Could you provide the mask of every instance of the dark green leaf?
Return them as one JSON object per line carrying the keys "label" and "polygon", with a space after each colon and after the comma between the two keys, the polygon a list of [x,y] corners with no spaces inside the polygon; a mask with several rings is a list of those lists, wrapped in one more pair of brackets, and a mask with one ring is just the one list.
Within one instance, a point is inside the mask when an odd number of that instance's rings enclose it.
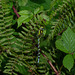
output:
{"label": "dark green leaf", "polygon": [[68,51],[63,45],[62,41],[61,40],[57,40],[56,43],[56,47],[62,51],[66,53],[68,53]]}
{"label": "dark green leaf", "polygon": [[63,64],[65,68],[66,68],[70,71],[74,64],[74,60],[71,54],[69,54],[65,56],[63,60]]}
{"label": "dark green leaf", "polygon": [[62,35],[63,44],[66,49],[71,53],[75,51],[75,33],[73,33],[73,32],[69,27]]}
{"label": "dark green leaf", "polygon": [[56,43],[56,47],[60,50],[66,53],[73,53],[75,50],[75,32],[74,34],[70,28],[68,28],[62,35],[62,36],[61,40],[57,40]]}

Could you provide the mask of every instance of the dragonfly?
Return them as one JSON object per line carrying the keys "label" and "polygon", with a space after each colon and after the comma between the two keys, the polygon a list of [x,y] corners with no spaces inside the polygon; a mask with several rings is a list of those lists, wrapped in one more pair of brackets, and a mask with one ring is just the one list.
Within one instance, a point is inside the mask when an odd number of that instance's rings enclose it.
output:
{"label": "dragonfly", "polygon": [[40,56],[40,40],[43,34],[44,27],[43,29],[43,27],[40,27],[39,31],[38,29],[38,36],[37,34],[38,38],[38,59],[37,63],[39,64]]}

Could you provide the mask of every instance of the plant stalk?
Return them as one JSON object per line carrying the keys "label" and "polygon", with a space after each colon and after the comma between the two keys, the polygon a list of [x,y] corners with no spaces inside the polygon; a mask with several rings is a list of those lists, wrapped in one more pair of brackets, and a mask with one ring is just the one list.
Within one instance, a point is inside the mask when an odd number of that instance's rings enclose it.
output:
{"label": "plant stalk", "polygon": [[17,12],[17,11],[13,5],[12,9],[13,7],[14,12],[17,16],[19,18],[20,17],[18,13]]}
{"label": "plant stalk", "polygon": [[60,75],[60,74],[56,69],[51,62],[44,53],[41,52],[42,54],[47,60],[49,64],[54,71],[56,75]]}

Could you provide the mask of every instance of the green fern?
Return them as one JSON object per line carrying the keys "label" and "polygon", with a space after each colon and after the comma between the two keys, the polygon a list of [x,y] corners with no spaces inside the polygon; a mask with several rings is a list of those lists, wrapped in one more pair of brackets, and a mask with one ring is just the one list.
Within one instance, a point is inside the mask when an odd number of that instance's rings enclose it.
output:
{"label": "green fern", "polygon": [[[11,61],[13,60],[11,60],[14,54],[17,54],[13,52],[15,51],[14,50],[13,47],[14,49],[15,39],[17,39],[13,36],[14,30],[12,28],[12,24],[13,16],[10,15],[10,9],[8,4],[7,6],[7,2],[10,2],[5,0],[0,0],[0,9],[1,7],[0,12],[0,20],[1,18],[0,23],[0,53],[1,51],[0,56],[0,70],[5,73],[10,74],[14,74],[15,72],[14,71],[16,68],[15,69],[11,67],[15,67],[14,66],[13,62],[16,62],[16,60]],[[12,65],[7,65],[10,64]],[[10,71],[11,69],[11,73]],[[15,60],[15,57],[14,58]]]}
{"label": "green fern", "polygon": [[48,22],[49,20],[47,16],[48,15],[44,15],[46,14],[41,10],[40,9],[42,8],[39,8],[34,11],[34,15],[32,19],[27,23],[24,24],[26,25],[21,26],[22,28],[22,30],[19,34],[19,35],[21,39],[22,40],[18,39],[16,40],[20,41],[21,45],[17,44],[16,42],[17,47],[19,45],[20,48],[21,46],[21,48],[23,52],[22,52],[24,55],[25,60],[26,60],[31,67],[31,68],[34,72],[35,69],[39,74],[45,74],[47,70],[46,69],[46,63],[45,63],[41,61],[40,60],[39,67],[35,66],[37,65],[37,61],[36,57],[37,59],[37,54],[34,54],[37,52],[38,48],[37,47],[37,41],[38,43],[37,39],[38,41],[37,35],[38,31],[42,25],[43,26],[46,27],[44,26],[50,22]]}
{"label": "green fern", "polygon": [[[52,26],[53,24],[52,29],[53,27],[52,33],[52,37],[53,37],[58,34],[62,33],[62,31],[64,31],[68,26],[72,28],[73,30],[75,28],[75,24],[74,26],[75,20],[75,16],[74,18],[75,14],[74,16],[75,9],[74,8],[75,3],[74,0],[70,0],[68,1],[63,1],[63,5],[60,5],[58,9],[54,12],[58,13],[54,15],[56,16],[54,17],[58,17],[59,18],[55,20],[55,22],[52,22]],[[58,14],[59,14],[59,15],[58,16]],[[59,17],[59,16],[60,16],[61,17]]]}
{"label": "green fern", "polygon": [[[47,39],[52,38],[51,39],[55,36],[60,33],[69,26],[70,27],[74,30],[75,29],[74,22],[75,24],[75,19],[74,15],[75,16],[74,12],[75,12],[74,6],[75,1],[74,0],[64,1],[62,6],[61,4],[60,7],[56,10],[55,11],[53,10],[50,15],[50,19],[49,21],[48,17],[44,11],[42,10],[38,11],[37,13],[35,9],[35,12],[33,18],[28,22],[24,24],[20,27],[21,29],[20,33],[19,30],[17,33],[18,37],[16,36],[14,36],[15,31],[14,30],[12,27],[13,16],[10,15],[11,12],[8,4],[6,3],[9,3],[9,0],[0,0],[0,20],[1,18],[0,23],[0,71],[4,73],[4,74],[13,75],[22,74],[22,75],[26,74],[27,71],[28,69],[33,72],[31,73],[33,74],[40,75],[38,74],[45,75],[54,74],[50,66],[49,65],[46,61],[47,61],[41,54],[40,57],[40,62],[38,67],[37,64],[37,49],[38,51],[37,44],[38,41],[36,40],[38,39],[37,37],[37,33],[41,26],[44,26],[42,27],[46,28],[46,25],[50,25],[50,29],[48,28],[50,32],[50,34],[48,33],[50,35],[49,38],[47,38],[48,35],[45,36],[46,39],[44,41],[44,38],[41,38],[42,43],[41,44],[41,48],[43,53],[54,63],[55,63],[55,62],[52,57],[56,57],[55,52],[55,47],[54,49],[52,42],[54,42]],[[47,47],[47,43],[51,42],[50,43],[52,44],[48,44],[48,46]],[[46,43],[46,45],[43,45],[43,43]],[[50,9],[51,12],[52,8],[52,6]],[[53,7],[55,5],[55,1],[54,3]],[[29,73],[28,72],[27,75],[29,75]],[[52,71],[51,73],[48,72]],[[58,66],[55,67],[58,68]],[[12,1],[14,0],[10,0]],[[39,8],[37,9],[39,10]],[[57,21],[56,19],[57,17]],[[50,24],[49,22],[50,21]]]}

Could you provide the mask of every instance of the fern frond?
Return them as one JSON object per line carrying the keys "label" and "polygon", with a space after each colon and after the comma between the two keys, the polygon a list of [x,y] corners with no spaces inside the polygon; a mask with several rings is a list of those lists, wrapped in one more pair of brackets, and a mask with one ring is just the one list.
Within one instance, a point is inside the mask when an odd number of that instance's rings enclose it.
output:
{"label": "fern frond", "polygon": [[[42,13],[39,13],[35,15],[34,16],[32,20],[29,21],[31,22],[26,23],[23,27],[22,25],[22,30],[19,34],[20,38],[21,38],[23,39],[18,39],[17,38],[18,42],[21,42],[19,43],[14,43],[21,48],[19,49],[22,49],[22,54],[24,54],[24,60],[26,60],[31,67],[33,71],[35,70],[40,74],[45,74],[47,70],[46,69],[46,64],[45,63],[41,61],[39,64],[39,67],[35,66],[37,65],[37,61],[36,56],[37,58],[37,53],[36,53],[38,49],[37,46],[37,41],[38,43],[37,39],[38,40],[37,36],[38,30],[39,30],[41,26],[45,26],[46,23],[45,18],[48,18],[46,16],[45,14],[41,12]],[[47,23],[49,20],[47,19]]]}
{"label": "fern frond", "polygon": [[[75,27],[74,24],[75,22],[74,15],[75,17],[74,12],[75,12],[74,5],[74,0],[70,1],[72,0],[67,1],[69,0],[65,1],[63,1],[63,5],[60,5],[58,9],[56,11],[57,15],[56,13],[56,17],[59,13],[58,19],[56,19],[56,22],[52,22],[53,27],[52,25],[53,30],[52,33],[52,37],[53,37],[58,34],[59,34],[69,26],[69,27],[74,28]],[[59,18],[59,16],[60,16],[60,17]]]}
{"label": "fern frond", "polygon": [[[9,5],[8,5],[6,0],[0,0],[0,9],[1,7],[0,12],[0,20],[1,18],[0,23],[0,47],[1,45],[0,49],[0,53],[1,51],[0,56],[0,68],[2,71],[2,67],[3,69],[6,64],[7,62],[7,60],[10,60],[8,58],[11,54],[11,50],[13,43],[14,45],[14,40],[12,40],[16,37],[13,36],[14,30],[12,28],[12,24],[13,16],[10,16],[10,10]],[[7,70],[7,72],[8,72],[8,71]],[[4,63],[5,63],[5,64],[4,64]]]}

